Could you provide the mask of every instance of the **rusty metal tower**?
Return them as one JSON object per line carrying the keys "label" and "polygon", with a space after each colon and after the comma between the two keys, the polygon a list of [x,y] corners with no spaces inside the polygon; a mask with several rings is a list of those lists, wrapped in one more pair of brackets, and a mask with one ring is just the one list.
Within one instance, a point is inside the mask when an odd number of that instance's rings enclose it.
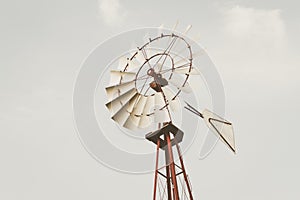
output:
{"label": "rusty metal tower", "polygon": [[[179,145],[183,138],[183,132],[171,123],[165,123],[164,126],[157,131],[146,135],[146,138],[156,144],[156,160],[155,171],[153,200],[158,199],[164,199],[165,195],[168,200],[190,199],[193,200],[192,188],[187,174],[185,168],[181,152]],[[166,165],[160,168],[158,166],[158,162],[160,154],[160,150],[162,150],[164,154]],[[159,176],[163,177],[165,180],[165,184],[158,180]],[[179,163],[175,163],[175,155],[176,153],[179,159]],[[178,177],[183,175],[183,180]],[[157,192],[157,187],[160,187],[159,191]],[[174,148],[176,152],[178,153],[174,152]],[[161,184],[161,186],[158,185]]]}

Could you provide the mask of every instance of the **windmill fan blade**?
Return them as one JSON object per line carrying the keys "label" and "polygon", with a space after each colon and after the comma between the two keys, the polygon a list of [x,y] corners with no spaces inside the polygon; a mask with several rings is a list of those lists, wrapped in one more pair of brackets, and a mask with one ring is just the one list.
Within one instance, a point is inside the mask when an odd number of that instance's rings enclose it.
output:
{"label": "windmill fan blade", "polygon": [[162,108],[166,103],[164,99],[163,94],[161,92],[157,92],[156,94],[155,92],[154,98],[155,96],[155,101],[154,104],[155,102],[155,107],[157,107]]}
{"label": "windmill fan blade", "polygon": [[174,69],[174,72],[180,74],[185,74],[198,75],[200,74],[199,70],[197,68],[191,67],[191,69],[188,65],[188,67],[179,67]]}
{"label": "windmill fan blade", "polygon": [[126,75],[129,79],[130,78],[134,79],[136,75],[135,73],[131,72],[127,72],[115,70],[111,70],[111,75],[113,76],[126,77]]}
{"label": "windmill fan blade", "polygon": [[172,79],[168,80],[170,84],[171,83],[174,86],[186,93],[191,93],[192,91],[192,89],[187,81],[184,85],[185,86],[182,86],[184,82],[184,79],[183,78],[181,79],[177,77],[173,76]]}
{"label": "windmill fan blade", "polygon": [[128,63],[127,68],[128,71],[133,71],[142,66],[141,65],[136,59],[132,59],[134,60],[130,60]]}
{"label": "windmill fan blade", "polygon": [[155,96],[153,95],[150,96],[147,96],[147,100],[144,107],[143,111],[141,115],[141,118],[139,122],[139,128],[144,128],[148,127],[151,123],[152,122],[151,118],[152,117],[148,115],[151,113],[151,109],[152,110],[155,103]]}
{"label": "windmill fan blade", "polygon": [[118,68],[120,69],[124,69],[125,65],[126,66],[128,62],[128,58],[124,56],[123,56],[119,58]]}
{"label": "windmill fan blade", "polygon": [[178,111],[180,108],[180,102],[178,98],[177,97],[174,99],[172,98],[174,98],[176,94],[166,87],[163,87],[162,89],[167,100],[172,111]]}
{"label": "windmill fan blade", "polygon": [[156,94],[155,92],[155,104],[154,117],[154,121],[157,122],[165,122],[169,121],[169,117],[168,112],[166,108],[162,108],[164,107],[166,103],[164,99],[163,94],[161,92],[157,92]]}
{"label": "windmill fan blade", "polygon": [[179,23],[178,19],[172,28],[172,31],[175,31]]}
{"label": "windmill fan blade", "polygon": [[[179,56],[175,58],[174,63],[175,66],[182,66],[189,65],[190,62],[189,61],[187,58],[179,57]],[[202,54],[203,56],[206,52],[204,50],[200,50],[202,51],[194,52],[192,54],[193,59],[194,59],[201,56]]]}
{"label": "windmill fan blade", "polygon": [[187,34],[190,30],[192,27],[192,25],[188,25],[184,33]]}
{"label": "windmill fan blade", "polygon": [[143,54],[142,50],[140,50],[136,52],[138,53],[135,55],[136,62],[137,61],[140,65],[141,67],[142,63],[143,65],[146,60]]}
{"label": "windmill fan blade", "polygon": [[157,70],[158,72],[162,72],[161,71],[163,67],[164,66],[160,63],[155,63],[157,64],[153,65],[154,70]]}
{"label": "windmill fan blade", "polygon": [[118,94],[122,94],[126,92],[132,88],[133,88],[135,83],[134,81],[129,81],[131,82],[127,82],[117,85],[110,86],[105,88],[109,99],[110,101],[114,96],[114,95]]}
{"label": "windmill fan blade", "polygon": [[209,129],[219,137],[234,153],[235,151],[235,142],[233,128],[231,123],[227,121],[208,110],[204,110],[202,114],[205,122]]}
{"label": "windmill fan blade", "polygon": [[123,126],[128,129],[131,130],[135,130],[137,126],[139,119],[139,118],[131,114],[129,114],[129,116],[125,122]]}
{"label": "windmill fan blade", "polygon": [[110,76],[113,77],[123,78],[121,79],[124,81],[133,80],[135,78],[136,74],[137,73],[130,72],[126,72],[115,70],[111,70],[110,72]]}
{"label": "windmill fan blade", "polygon": [[[144,50],[146,51],[139,50],[135,53],[133,58],[126,61],[127,63],[127,71],[133,72],[131,71],[136,71],[136,69],[141,67],[146,61],[148,59],[152,56],[158,53],[156,50],[148,49]],[[123,66],[123,67],[124,68],[126,65]],[[149,41],[149,38],[148,39]]]}
{"label": "windmill fan blade", "polygon": [[126,72],[114,70],[111,70],[110,73],[110,85],[115,85],[120,84],[120,81],[126,82],[134,80],[136,76],[136,74],[131,72]]}
{"label": "windmill fan blade", "polygon": [[159,29],[163,29],[164,28],[164,24],[159,24],[161,25],[157,28]]}
{"label": "windmill fan blade", "polygon": [[143,109],[146,103],[147,97],[143,96],[144,95],[139,95],[138,99],[136,101],[133,109],[129,116],[124,125],[124,127],[129,129],[132,130],[139,126],[140,116],[143,111]]}
{"label": "windmill fan blade", "polygon": [[157,50],[155,49],[146,48],[148,49],[145,49],[146,54],[147,58],[148,59],[153,56],[157,54],[157,53],[161,53]]}
{"label": "windmill fan blade", "polygon": [[154,112],[154,122],[159,123],[164,122],[166,122],[171,121],[169,119],[167,110],[165,109],[159,110],[161,109],[156,109]]}
{"label": "windmill fan blade", "polygon": [[[145,61],[141,61],[143,55],[141,53],[143,52],[138,51],[138,52],[135,57],[131,61],[129,58],[125,57],[121,57],[119,60],[118,69],[123,70],[124,70],[126,66],[126,70],[130,72],[126,72],[129,73],[132,71],[133,71],[141,66],[141,62],[142,63]],[[134,75],[136,74],[134,73],[133,73]]]}
{"label": "windmill fan blade", "polygon": [[175,66],[179,66],[188,65],[189,63],[189,61],[185,58],[177,57],[179,58],[175,59],[174,64]]}
{"label": "windmill fan blade", "polygon": [[107,103],[106,105],[108,109],[109,109],[112,114],[113,115],[117,113],[136,93],[137,95],[137,90],[134,88],[119,96],[113,100]]}
{"label": "windmill fan blade", "polygon": [[146,116],[142,116],[139,122],[139,128],[146,128],[152,123],[152,119],[151,116],[144,115]]}
{"label": "windmill fan blade", "polygon": [[134,107],[134,105],[139,95],[137,92],[129,101],[129,102],[126,103],[115,115],[113,115],[112,119],[118,123],[119,125],[123,126],[123,125],[130,115],[130,114],[132,111]]}

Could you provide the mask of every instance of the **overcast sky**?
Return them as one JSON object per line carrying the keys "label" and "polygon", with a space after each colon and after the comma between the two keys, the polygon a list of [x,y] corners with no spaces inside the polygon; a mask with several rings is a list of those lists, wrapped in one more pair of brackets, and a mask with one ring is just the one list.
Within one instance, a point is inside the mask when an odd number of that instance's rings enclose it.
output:
{"label": "overcast sky", "polygon": [[236,136],[237,153],[234,157],[220,142],[210,156],[203,160],[198,160],[199,146],[193,146],[185,156],[186,166],[192,182],[195,199],[226,199],[260,200],[299,199],[300,172],[298,114],[300,110],[299,47],[300,23],[299,4],[295,0],[277,1],[266,0],[198,1],[176,1],[98,0],[89,1],[79,0],[63,0],[43,1],[39,0],[17,1],[2,1],[0,3],[0,50],[1,54],[0,65],[0,137],[0,199],[12,200],[59,199],[79,200],[84,199],[151,199],[153,180],[152,174],[142,175],[131,175],[118,173],[101,165],[88,154],[82,146],[74,128],[72,109],[72,97],[73,85],[82,62],[93,48],[111,36],[130,29],[142,27],[165,25],[170,28],[178,19],[182,30],[189,24],[194,25],[191,34],[198,35],[199,42],[204,45],[215,64],[224,83],[226,98],[226,116],[233,122]]}

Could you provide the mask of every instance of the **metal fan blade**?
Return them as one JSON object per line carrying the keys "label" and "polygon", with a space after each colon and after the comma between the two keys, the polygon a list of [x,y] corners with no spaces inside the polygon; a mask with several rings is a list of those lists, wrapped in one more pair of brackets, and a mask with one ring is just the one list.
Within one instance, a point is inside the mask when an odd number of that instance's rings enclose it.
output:
{"label": "metal fan blade", "polygon": [[185,34],[187,34],[190,30],[192,27],[192,25],[188,25],[184,33]]}
{"label": "metal fan blade", "polygon": [[128,102],[137,92],[136,88],[134,88],[130,90],[111,101],[106,104],[107,108],[109,109],[113,116],[115,114]]}
{"label": "metal fan blade", "polygon": [[191,37],[193,41],[200,42],[200,40],[202,37],[203,36],[199,33],[195,34],[195,35]]}
{"label": "metal fan blade", "polygon": [[169,84],[170,83],[179,89],[186,93],[191,93],[192,91],[192,89],[187,81],[184,85],[185,86],[182,86],[184,82],[183,78],[182,80],[179,80],[179,78],[175,78],[173,75],[172,79],[168,80]]}
{"label": "metal fan blade", "polygon": [[[189,65],[189,60],[187,58],[177,57],[174,62],[175,67],[178,66],[180,66]],[[199,50],[201,51],[193,52],[192,54],[192,58],[194,59],[200,56],[205,54],[206,53],[205,50]]]}
{"label": "metal fan blade", "polygon": [[157,94],[156,92],[154,96],[155,98],[155,107],[160,107],[160,108],[164,107],[166,103],[162,93],[161,92],[157,92]]}
{"label": "metal fan blade", "polygon": [[178,111],[180,108],[180,102],[178,98],[177,97],[174,99],[172,98],[174,98],[176,94],[166,87],[163,87],[162,89],[167,100],[170,108],[171,108],[172,111]]}
{"label": "metal fan blade", "polygon": [[157,28],[159,29],[163,29],[164,28],[164,24],[159,24],[161,25]]}
{"label": "metal fan blade", "polygon": [[128,62],[128,58],[123,56],[119,58],[118,69],[124,69]]}
{"label": "metal fan blade", "polygon": [[134,105],[134,104],[136,101],[139,95],[137,92],[129,101],[129,102],[126,103],[115,115],[113,115],[112,119],[118,123],[119,125],[123,126],[123,125],[130,115],[131,111],[132,112]]}
{"label": "metal fan blade", "polygon": [[147,99],[147,97],[142,95],[141,94],[138,100],[137,99],[136,105],[135,105],[133,110],[132,113],[132,114],[137,115],[141,115],[143,112],[143,110],[145,106]]}
{"label": "metal fan blade", "polygon": [[136,74],[131,72],[122,72],[124,71],[111,70],[110,73],[110,85],[115,85],[120,84],[120,81],[126,82],[131,81],[135,79]]}
{"label": "metal fan blade", "polygon": [[138,62],[140,65],[140,66],[144,64],[147,60],[158,52],[157,50],[150,49],[144,48],[144,51],[140,50],[138,52],[135,57]]}
{"label": "metal fan blade", "polygon": [[201,56],[206,54],[206,53],[205,49],[203,49],[196,52],[194,52],[192,53],[193,59],[194,59]]}
{"label": "metal fan blade", "polygon": [[134,58],[131,60],[125,57],[121,57],[119,60],[119,64],[118,69],[123,70],[125,69],[126,66],[126,71],[130,72],[133,71],[141,66],[141,62],[142,63],[145,61],[141,61],[141,56],[144,56],[142,55],[138,55],[137,53],[137,59]]}
{"label": "metal fan blade", "polygon": [[126,82],[121,84],[110,86],[105,88],[109,99],[110,101],[114,96],[114,95],[118,94],[122,94],[128,91],[132,88],[134,88],[135,82],[133,81],[129,81],[131,82]]}
{"label": "metal fan blade", "polygon": [[130,115],[127,111],[126,113],[126,108],[125,106],[113,116],[112,119],[117,122],[120,126],[124,126],[122,125],[124,124],[126,120]]}
{"label": "metal fan blade", "polygon": [[142,116],[139,122],[139,126],[137,127],[142,128],[147,128],[152,122],[152,117],[150,116]]}
{"label": "metal fan blade", "polygon": [[164,28],[165,30],[165,25],[164,24],[160,24],[157,28],[157,33],[158,35],[162,34],[163,30]]}
{"label": "metal fan blade", "polygon": [[148,127],[151,123],[152,121],[150,116],[148,115],[150,114],[152,109],[153,109],[155,102],[155,96],[153,95],[149,96],[147,96],[147,100],[145,104],[144,108],[141,114],[141,118],[139,122],[139,128],[144,128]]}
{"label": "metal fan blade", "polygon": [[175,31],[179,23],[178,19],[172,28],[172,31]]}
{"label": "metal fan blade", "polygon": [[142,66],[136,59],[133,59],[129,61],[128,60],[127,71],[134,71],[138,68]]}
{"label": "metal fan blade", "polygon": [[138,99],[137,99],[133,109],[128,118],[124,124],[124,127],[132,130],[138,127],[141,116],[142,113],[146,103],[147,99],[148,98],[142,95],[139,95]]}
{"label": "metal fan blade", "polygon": [[129,114],[129,116],[126,120],[123,126],[128,129],[130,130],[134,130],[136,129],[138,125],[137,125],[140,119],[140,118],[135,116],[131,114]]}
{"label": "metal fan blade", "polygon": [[144,56],[142,51],[140,50],[138,50],[136,55],[135,56],[136,61],[140,64],[141,67],[142,63],[143,65],[146,60]]}
{"label": "metal fan blade", "polygon": [[200,74],[199,70],[197,68],[191,67],[191,69],[188,65],[188,67],[179,67],[174,69],[174,72],[180,74],[185,74],[198,75]]}
{"label": "metal fan blade", "polygon": [[166,108],[165,108],[161,110],[160,109],[156,109],[154,112],[154,122],[159,123],[163,122],[167,122],[170,121],[168,113]]}
{"label": "metal fan blade", "polygon": [[164,99],[163,94],[161,92],[157,92],[156,94],[155,92],[155,104],[154,117],[154,121],[157,122],[165,122],[170,121],[168,112],[166,108],[167,107],[163,108],[166,104],[165,100]]}
{"label": "metal fan blade", "polygon": [[161,53],[157,50],[155,49],[148,49],[150,48],[146,49],[146,51],[147,59],[148,59],[153,56],[157,54],[157,53]]}
{"label": "metal fan blade", "polygon": [[151,96],[147,96],[147,100],[143,110],[142,115],[145,115],[150,114],[152,109],[153,109],[155,102],[155,95],[149,95]]}
{"label": "metal fan blade", "polygon": [[163,65],[160,63],[156,63],[156,64],[151,67],[153,67],[155,71],[160,72],[162,71]]}
{"label": "metal fan blade", "polygon": [[111,76],[125,77],[129,78],[134,79],[136,75],[136,73],[130,72],[119,71],[115,70],[111,70],[110,73],[111,71]]}
{"label": "metal fan blade", "polygon": [[174,64],[175,68],[179,66],[189,66],[189,61],[185,58],[179,58],[181,57],[177,58],[174,62]]}
{"label": "metal fan blade", "polygon": [[231,123],[222,118],[210,111],[206,109],[202,113],[204,120],[206,124],[213,133],[217,135],[234,153],[235,151],[235,141],[234,136],[233,127]]}

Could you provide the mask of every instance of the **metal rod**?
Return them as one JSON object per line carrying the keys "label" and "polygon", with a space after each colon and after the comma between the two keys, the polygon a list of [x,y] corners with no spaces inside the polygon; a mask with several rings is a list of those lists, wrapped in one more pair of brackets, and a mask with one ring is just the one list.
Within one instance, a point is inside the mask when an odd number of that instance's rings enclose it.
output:
{"label": "metal rod", "polygon": [[168,151],[166,148],[165,153],[166,169],[166,175],[167,179],[166,177],[167,188],[168,196],[168,200],[172,200],[171,184],[170,179],[170,172],[169,165],[169,161],[168,156],[169,158]]}
{"label": "metal rod", "polygon": [[154,189],[153,200],[156,200],[156,196],[157,184],[158,168],[159,152],[160,144],[160,140],[157,140],[157,147],[156,151],[157,149],[156,158],[156,163],[155,170],[156,168],[155,172],[154,185]]}
{"label": "metal rod", "polygon": [[188,107],[184,106],[186,107],[183,107],[195,114],[201,117],[202,118],[204,118],[202,114],[203,113],[201,113],[196,109],[192,106],[186,102],[184,103],[186,103]]}
{"label": "metal rod", "polygon": [[184,179],[186,183],[188,190],[190,198],[190,200],[193,200],[192,191],[190,185],[188,181],[188,179],[184,165],[183,159],[182,157],[180,148],[177,142],[176,141],[176,145],[180,161],[182,170],[184,177]]}
{"label": "metal rod", "polygon": [[174,162],[172,148],[172,146],[170,138],[170,134],[168,133],[166,133],[165,136],[167,143],[168,150],[169,156],[170,165],[171,177],[173,185],[174,199],[175,200],[179,200],[178,186],[177,183],[175,167]]}

